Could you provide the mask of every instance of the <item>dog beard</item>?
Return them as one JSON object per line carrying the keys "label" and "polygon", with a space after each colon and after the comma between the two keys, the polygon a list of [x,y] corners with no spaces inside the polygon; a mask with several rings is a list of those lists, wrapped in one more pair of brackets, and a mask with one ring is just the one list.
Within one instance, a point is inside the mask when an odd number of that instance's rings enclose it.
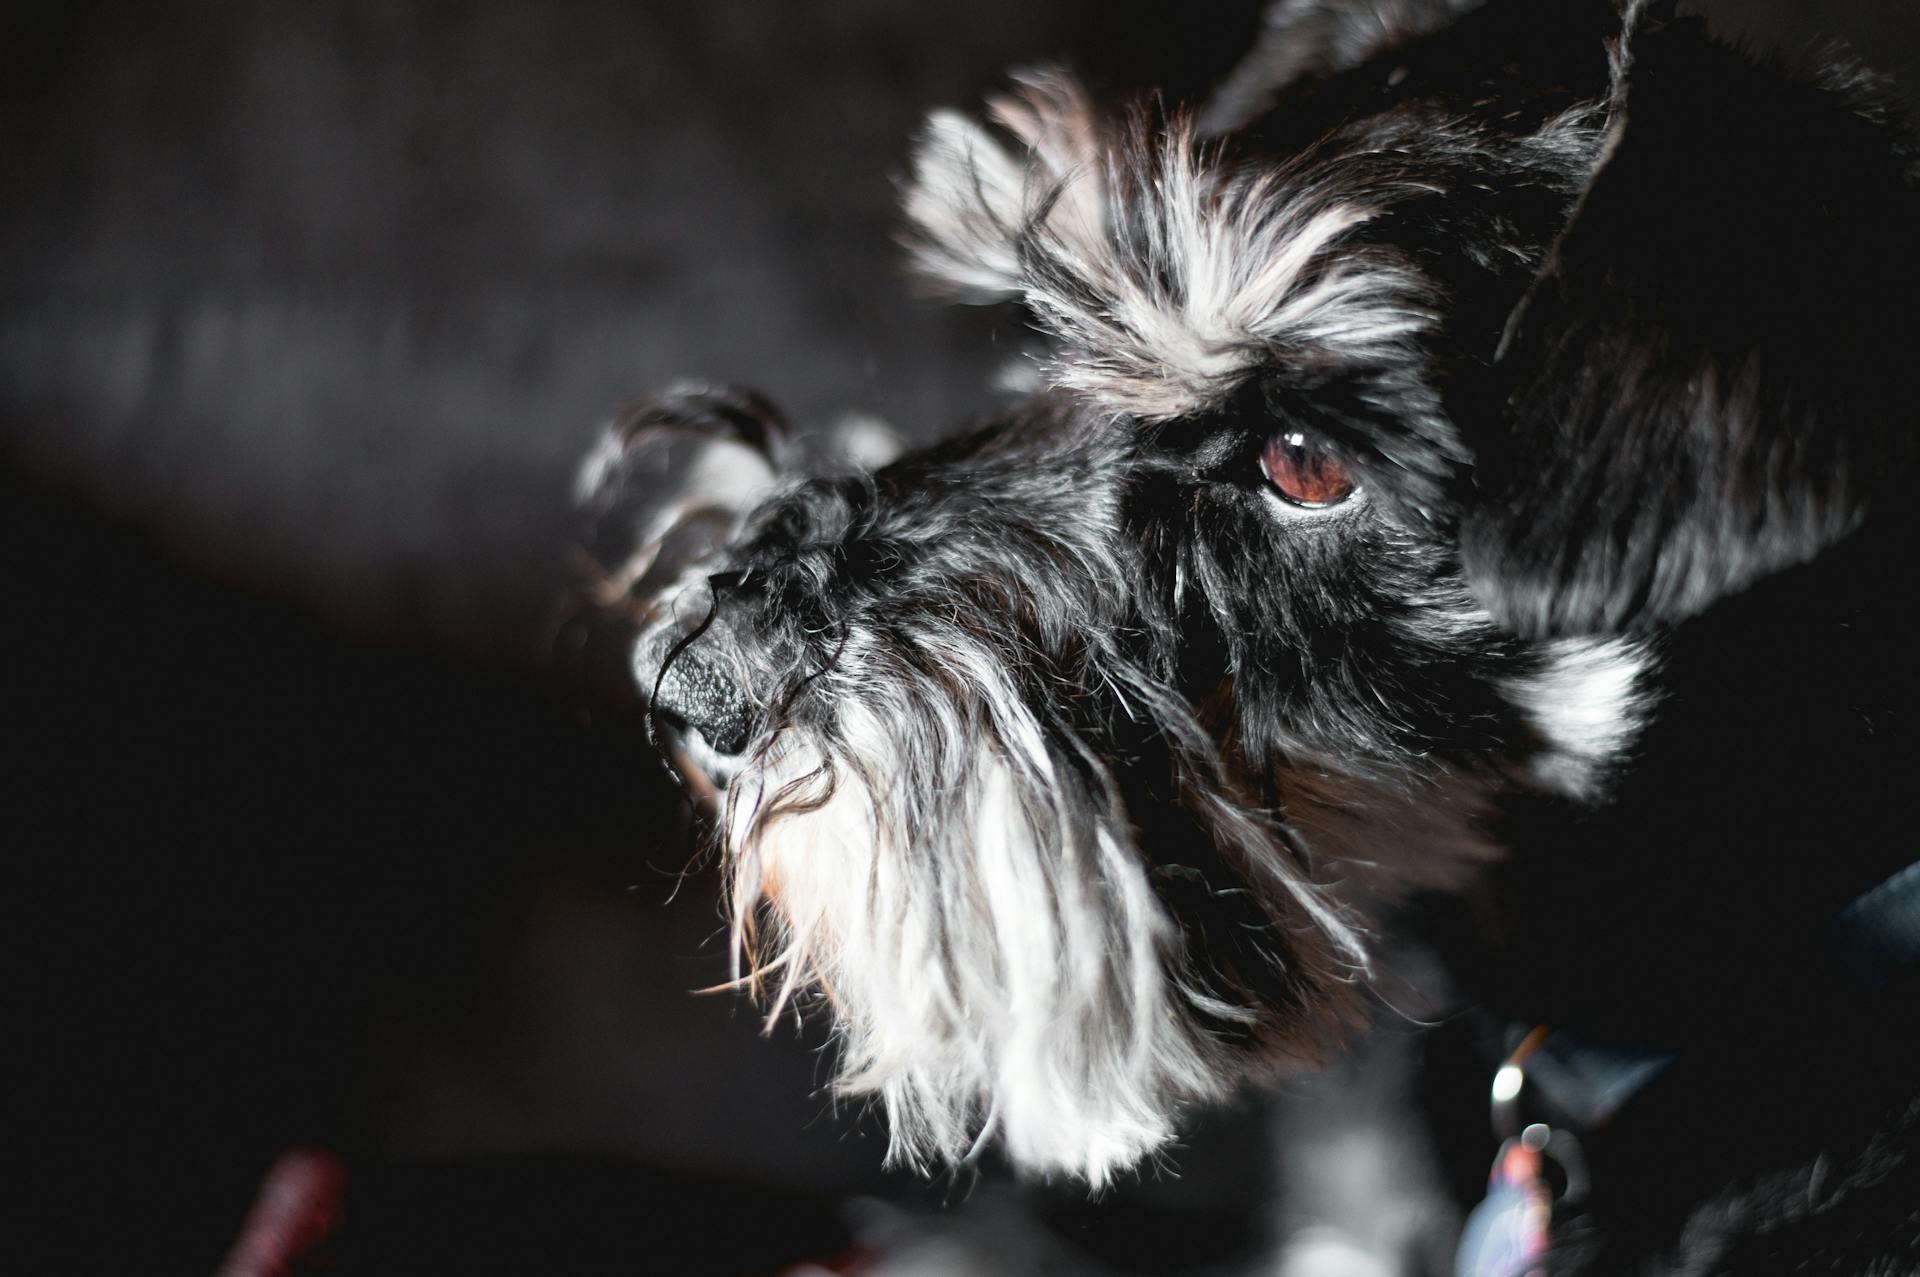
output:
{"label": "dog beard", "polygon": [[[780,929],[778,956],[763,965],[819,984],[844,1027],[840,1088],[879,1096],[890,1115],[895,1152],[908,1163],[954,1159],[997,1130],[1020,1166],[1081,1174],[1095,1183],[1166,1142],[1178,1111],[1246,1070],[1227,1059],[1272,1025],[1258,1004],[1217,995],[1196,970],[1133,842],[1127,813],[1106,770],[1048,744],[1042,725],[1022,707],[975,685],[973,703],[927,685],[843,715],[826,754],[812,741],[782,739],[735,784],[728,824],[737,918],[767,900]],[[1317,925],[1357,965],[1362,959],[1349,927],[1240,811],[1222,808],[1218,843]],[[1312,1000],[1325,1012],[1344,1001],[1329,990],[1328,953],[1297,946],[1280,972],[1305,985],[1316,963],[1325,973]],[[883,713],[912,713],[911,730],[890,727]]]}

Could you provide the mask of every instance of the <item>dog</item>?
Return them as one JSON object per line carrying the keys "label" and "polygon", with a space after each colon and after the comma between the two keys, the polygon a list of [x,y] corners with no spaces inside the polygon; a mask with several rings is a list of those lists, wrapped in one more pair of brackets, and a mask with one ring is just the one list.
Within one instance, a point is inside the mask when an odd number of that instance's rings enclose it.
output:
{"label": "dog", "polygon": [[1488,1014],[1534,1033],[1492,1078],[1496,1118],[1513,1123],[1461,1271],[1920,1273],[1920,874],[1907,812],[1920,710],[1910,625],[1920,158],[1877,79],[1836,54],[1796,71],[1750,58],[1658,4],[1282,0],[1254,54],[1198,113],[1147,101],[1108,110],[1062,71],[1025,71],[982,121],[940,112],[924,128],[903,197],[914,268],[954,299],[1024,306],[1043,338],[1036,389],[946,442],[872,467],[810,460],[764,399],[696,386],[641,406],[613,429],[580,474],[600,592],[634,617],[633,670],[675,774],[711,811],[730,880],[741,981],[781,1008],[818,995],[838,1025],[838,1089],[884,1107],[897,1161],[934,1170],[996,1144],[1018,1168],[1102,1185],[1167,1145],[1190,1107],[1325,1058],[1361,1016],[1382,935],[1419,935]]}

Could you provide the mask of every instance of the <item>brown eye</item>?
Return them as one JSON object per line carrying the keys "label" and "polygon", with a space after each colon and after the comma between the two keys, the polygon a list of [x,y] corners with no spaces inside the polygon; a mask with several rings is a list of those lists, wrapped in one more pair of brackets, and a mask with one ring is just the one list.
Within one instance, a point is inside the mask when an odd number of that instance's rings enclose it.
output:
{"label": "brown eye", "polygon": [[1344,501],[1355,492],[1355,483],[1347,468],[1322,441],[1301,432],[1282,432],[1270,440],[1261,454],[1261,465],[1264,475],[1277,493],[1293,505],[1311,509],[1331,507]]}

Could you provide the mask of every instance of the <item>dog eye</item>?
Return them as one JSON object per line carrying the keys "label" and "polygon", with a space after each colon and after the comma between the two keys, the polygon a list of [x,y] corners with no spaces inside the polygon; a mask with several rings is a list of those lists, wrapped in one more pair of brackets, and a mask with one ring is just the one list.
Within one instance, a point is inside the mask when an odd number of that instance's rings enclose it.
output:
{"label": "dog eye", "polygon": [[1301,432],[1283,432],[1273,437],[1263,450],[1260,460],[1261,468],[1268,482],[1279,496],[1291,504],[1308,509],[1319,509],[1338,505],[1353,494],[1356,486],[1348,469],[1321,440]]}

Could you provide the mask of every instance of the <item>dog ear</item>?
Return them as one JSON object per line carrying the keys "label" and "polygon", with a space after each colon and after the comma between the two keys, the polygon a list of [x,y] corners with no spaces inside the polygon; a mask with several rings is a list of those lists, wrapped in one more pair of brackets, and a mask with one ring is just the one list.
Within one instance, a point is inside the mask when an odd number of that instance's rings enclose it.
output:
{"label": "dog ear", "polygon": [[1687,22],[1654,24],[1633,40],[1600,165],[1529,293],[1511,318],[1490,379],[1454,413],[1476,458],[1476,489],[1461,527],[1463,560],[1477,593],[1501,622],[1526,635],[1576,634],[1679,621],[1770,574],[1812,559],[1858,526],[1875,500],[1909,472],[1914,458],[1912,310],[1920,277],[1920,170],[1861,72],[1827,71],[1820,83],[1799,84],[1752,65]]}

